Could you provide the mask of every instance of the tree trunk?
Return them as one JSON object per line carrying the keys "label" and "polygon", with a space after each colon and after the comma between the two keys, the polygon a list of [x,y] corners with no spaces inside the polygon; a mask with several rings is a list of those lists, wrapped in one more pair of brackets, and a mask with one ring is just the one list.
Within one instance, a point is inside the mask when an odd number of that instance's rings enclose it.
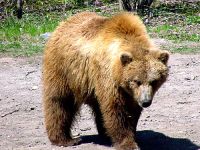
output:
{"label": "tree trunk", "polygon": [[146,9],[150,10],[149,9],[154,0],[119,0],[119,4],[120,10],[129,11],[138,11],[136,12],[141,11],[139,12],[143,11],[142,12]]}
{"label": "tree trunk", "polygon": [[17,0],[17,18],[20,19],[22,18],[23,12],[22,7],[23,9],[23,0]]}
{"label": "tree trunk", "polygon": [[121,11],[132,11],[131,0],[119,0],[119,6]]}

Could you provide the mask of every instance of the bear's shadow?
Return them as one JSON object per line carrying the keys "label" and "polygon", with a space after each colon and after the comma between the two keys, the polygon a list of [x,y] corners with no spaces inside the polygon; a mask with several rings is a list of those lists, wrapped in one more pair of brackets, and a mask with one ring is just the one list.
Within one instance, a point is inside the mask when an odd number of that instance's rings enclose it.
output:
{"label": "bear's shadow", "polygon": [[[172,138],[165,135],[161,133],[152,131],[150,130],[146,130],[144,131],[138,131],[137,134],[137,140],[139,147],[140,145],[141,150],[196,150],[200,149],[200,146],[197,145],[193,143],[188,139],[184,138]],[[109,142],[101,138],[100,136],[96,135],[86,135],[88,136],[83,136],[81,137],[82,141],[81,143],[92,143],[100,145],[109,146],[111,146],[111,142]]]}

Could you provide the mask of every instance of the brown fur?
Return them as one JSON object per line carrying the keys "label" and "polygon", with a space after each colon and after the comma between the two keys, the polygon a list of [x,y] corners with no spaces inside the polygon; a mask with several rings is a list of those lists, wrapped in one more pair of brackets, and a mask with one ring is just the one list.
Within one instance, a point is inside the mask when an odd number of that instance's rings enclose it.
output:
{"label": "brown fur", "polygon": [[147,34],[146,29],[139,17],[128,13],[122,13],[109,18],[101,17],[94,13],[86,12],[76,15],[61,23],[57,28],[47,43],[44,54],[43,73],[43,98],[45,118],[45,123],[49,139],[53,144],[66,146],[75,144],[80,141],[71,137],[71,128],[76,114],[83,103],[88,104],[93,110],[98,131],[100,135],[110,137],[113,143],[117,149],[125,150],[129,150],[137,148],[135,137],[136,126],[142,110],[142,106],[147,107],[151,102],[154,94],[166,79],[168,72],[166,64],[169,56],[166,51],[161,51],[152,44]]}

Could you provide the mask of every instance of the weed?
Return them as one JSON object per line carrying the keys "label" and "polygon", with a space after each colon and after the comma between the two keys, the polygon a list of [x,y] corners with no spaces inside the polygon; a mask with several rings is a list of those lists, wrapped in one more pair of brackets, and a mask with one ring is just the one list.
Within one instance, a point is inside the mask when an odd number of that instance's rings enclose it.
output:
{"label": "weed", "polygon": [[171,48],[171,51],[175,53],[199,53],[200,51],[200,49],[195,47],[177,47],[179,48],[173,47],[175,48]]}

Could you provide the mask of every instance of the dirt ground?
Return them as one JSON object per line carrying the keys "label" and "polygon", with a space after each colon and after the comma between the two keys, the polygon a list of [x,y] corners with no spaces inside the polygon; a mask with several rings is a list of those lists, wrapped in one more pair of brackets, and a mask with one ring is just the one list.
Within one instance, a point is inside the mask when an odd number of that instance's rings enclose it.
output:
{"label": "dirt ground", "polygon": [[[115,149],[108,144],[102,141],[97,135],[97,133],[90,110],[87,106],[83,106],[81,112],[73,129],[73,136],[81,136],[83,140],[83,144],[67,148],[52,146],[48,140],[43,124],[43,117],[41,99],[41,56],[29,58],[13,58],[7,57],[0,58],[0,140],[0,150],[28,150],[26,149],[35,150],[89,150],[108,150]],[[200,54],[180,55],[182,54],[172,54],[169,61],[170,73],[168,80],[157,93],[151,106],[144,110],[139,122],[137,136],[139,144],[142,150],[195,150],[200,149]]]}

